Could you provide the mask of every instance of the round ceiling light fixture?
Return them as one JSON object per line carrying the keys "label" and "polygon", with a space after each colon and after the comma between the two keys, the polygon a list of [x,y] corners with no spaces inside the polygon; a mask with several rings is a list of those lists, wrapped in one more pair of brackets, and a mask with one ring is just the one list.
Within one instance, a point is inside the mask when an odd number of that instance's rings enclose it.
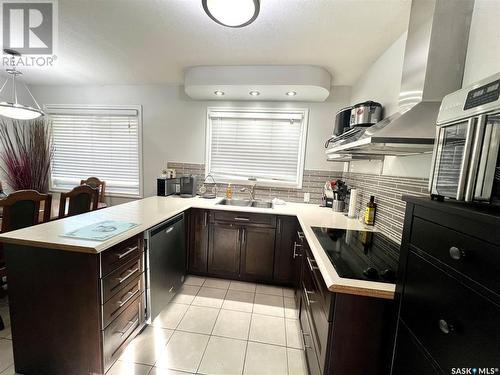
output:
{"label": "round ceiling light fixture", "polygon": [[260,94],[260,92],[258,91],[253,90],[255,91],[251,91],[248,93],[252,96],[259,96]]}
{"label": "round ceiling light fixture", "polygon": [[222,91],[218,90],[217,90],[213,93],[217,96],[222,96],[226,94]]}
{"label": "round ceiling light fixture", "polygon": [[288,96],[296,96],[297,94],[298,93],[294,91],[290,91],[285,94]]}
{"label": "round ceiling light fixture", "polygon": [[206,13],[212,20],[221,25],[234,28],[244,27],[252,23],[258,17],[260,9],[260,0],[202,0],[202,5]]}

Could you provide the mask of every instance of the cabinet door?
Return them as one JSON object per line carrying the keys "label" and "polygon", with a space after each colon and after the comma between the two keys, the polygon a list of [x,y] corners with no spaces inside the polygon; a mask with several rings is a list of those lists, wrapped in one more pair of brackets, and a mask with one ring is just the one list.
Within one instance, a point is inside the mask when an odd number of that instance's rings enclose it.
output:
{"label": "cabinet door", "polygon": [[406,327],[404,323],[400,322],[396,342],[396,348],[393,366],[391,374],[394,375],[420,375],[424,374],[429,375],[438,375],[444,373],[440,370],[437,370],[432,360],[428,359],[428,358],[424,351]]}
{"label": "cabinet door", "polygon": [[189,271],[194,272],[205,273],[207,272],[208,258],[208,244],[209,232],[208,228],[209,218],[209,210],[192,210],[191,214],[190,231],[189,267]]}
{"label": "cabinet door", "polygon": [[295,217],[289,217],[283,216],[277,218],[275,254],[273,279],[278,282],[283,283],[295,284],[294,281],[294,246],[298,224],[298,223]]}
{"label": "cabinet door", "polygon": [[267,281],[272,280],[274,261],[275,233],[275,228],[265,228],[247,226],[243,227],[241,253],[241,278],[259,281]]}
{"label": "cabinet door", "polygon": [[215,222],[216,223],[210,224],[209,247],[208,262],[208,272],[215,275],[236,277],[239,275],[240,257],[240,227],[232,224],[223,224]]}

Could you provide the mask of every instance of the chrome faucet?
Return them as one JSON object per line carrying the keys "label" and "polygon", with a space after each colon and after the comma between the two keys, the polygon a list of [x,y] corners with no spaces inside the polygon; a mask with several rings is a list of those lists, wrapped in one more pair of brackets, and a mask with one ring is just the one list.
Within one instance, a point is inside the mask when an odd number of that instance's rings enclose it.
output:
{"label": "chrome faucet", "polygon": [[255,201],[255,192],[256,184],[253,184],[249,187],[245,187],[240,189],[240,192],[248,192],[250,196],[250,200],[253,201]]}

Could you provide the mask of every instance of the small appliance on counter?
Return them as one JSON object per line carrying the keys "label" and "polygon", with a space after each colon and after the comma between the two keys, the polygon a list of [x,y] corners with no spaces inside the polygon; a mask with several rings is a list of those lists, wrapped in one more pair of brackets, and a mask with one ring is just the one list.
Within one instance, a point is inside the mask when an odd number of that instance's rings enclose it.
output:
{"label": "small appliance on counter", "polygon": [[352,108],[350,118],[350,127],[362,126],[365,127],[370,126],[382,120],[382,106],[380,103],[372,101],[368,101],[356,104]]}
{"label": "small appliance on counter", "polygon": [[168,178],[161,177],[157,178],[157,196],[167,196],[180,193],[180,179],[178,178]]}
{"label": "small appliance on counter", "polygon": [[180,196],[185,198],[194,197],[195,197],[197,193],[196,182],[196,177],[192,175],[188,176],[180,177]]}
{"label": "small appliance on counter", "polygon": [[429,182],[430,195],[439,199],[450,198],[460,201],[471,202],[482,202],[500,205],[500,72],[470,86],[457,91],[446,96],[442,101],[437,121],[437,130],[431,167],[431,174]]}

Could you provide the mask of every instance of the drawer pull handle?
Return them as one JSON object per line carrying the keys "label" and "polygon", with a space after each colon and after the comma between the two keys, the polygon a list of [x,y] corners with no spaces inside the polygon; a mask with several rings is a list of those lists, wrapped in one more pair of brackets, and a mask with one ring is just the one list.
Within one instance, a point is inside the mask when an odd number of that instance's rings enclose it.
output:
{"label": "drawer pull handle", "polygon": [[304,351],[308,349],[312,349],[312,347],[307,345],[306,342],[305,336],[310,336],[310,334],[308,333],[306,333],[301,330],[301,334],[302,340]]}
{"label": "drawer pull handle", "polygon": [[134,274],[139,271],[139,268],[134,268],[136,269],[131,269],[127,270],[127,272],[126,276],[121,277],[117,278],[117,279],[120,284],[122,283]]}
{"label": "drawer pull handle", "polygon": [[312,273],[313,272],[316,270],[320,270],[319,269],[317,266],[313,266],[312,262],[316,263],[317,262],[313,259],[309,259],[311,258],[307,257],[307,261],[310,269]]}
{"label": "drawer pull handle", "polygon": [[122,300],[125,296],[126,299],[122,301],[123,300],[118,301],[117,303],[118,307],[122,307],[123,306],[128,302],[138,293],[139,293],[140,289],[138,289],[134,292],[131,291],[129,292],[121,298]]}
{"label": "drawer pull handle", "polygon": [[135,319],[137,320],[129,321],[122,331],[118,331],[116,332],[121,334],[121,336],[122,336],[126,334],[130,328],[134,326],[139,322],[139,318]]}
{"label": "drawer pull handle", "polygon": [[457,247],[453,246],[449,248],[449,251],[450,257],[455,260],[461,260],[464,256],[465,258],[465,252]]}
{"label": "drawer pull handle", "polygon": [[444,319],[440,319],[439,322],[439,328],[443,334],[448,334],[454,331],[454,326],[450,324],[445,320]]}
{"label": "drawer pull handle", "polygon": [[302,247],[302,245],[300,244],[296,244],[298,243],[294,242],[293,251],[293,259],[298,258],[296,257],[300,257],[303,255],[299,252],[297,252],[297,249]]}
{"label": "drawer pull handle", "polygon": [[122,259],[124,257],[137,250],[138,248],[137,244],[136,246],[129,247],[125,252],[118,254],[117,255],[118,259]]}
{"label": "drawer pull handle", "polygon": [[250,218],[246,217],[235,217],[234,220],[239,221],[243,221],[247,222],[250,221]]}
{"label": "drawer pull handle", "polygon": [[310,305],[317,302],[314,300],[310,300],[309,298],[309,294],[315,294],[314,292],[310,291],[307,290],[305,286],[303,287],[304,293],[304,297],[305,295],[306,302],[308,306],[312,306]]}

